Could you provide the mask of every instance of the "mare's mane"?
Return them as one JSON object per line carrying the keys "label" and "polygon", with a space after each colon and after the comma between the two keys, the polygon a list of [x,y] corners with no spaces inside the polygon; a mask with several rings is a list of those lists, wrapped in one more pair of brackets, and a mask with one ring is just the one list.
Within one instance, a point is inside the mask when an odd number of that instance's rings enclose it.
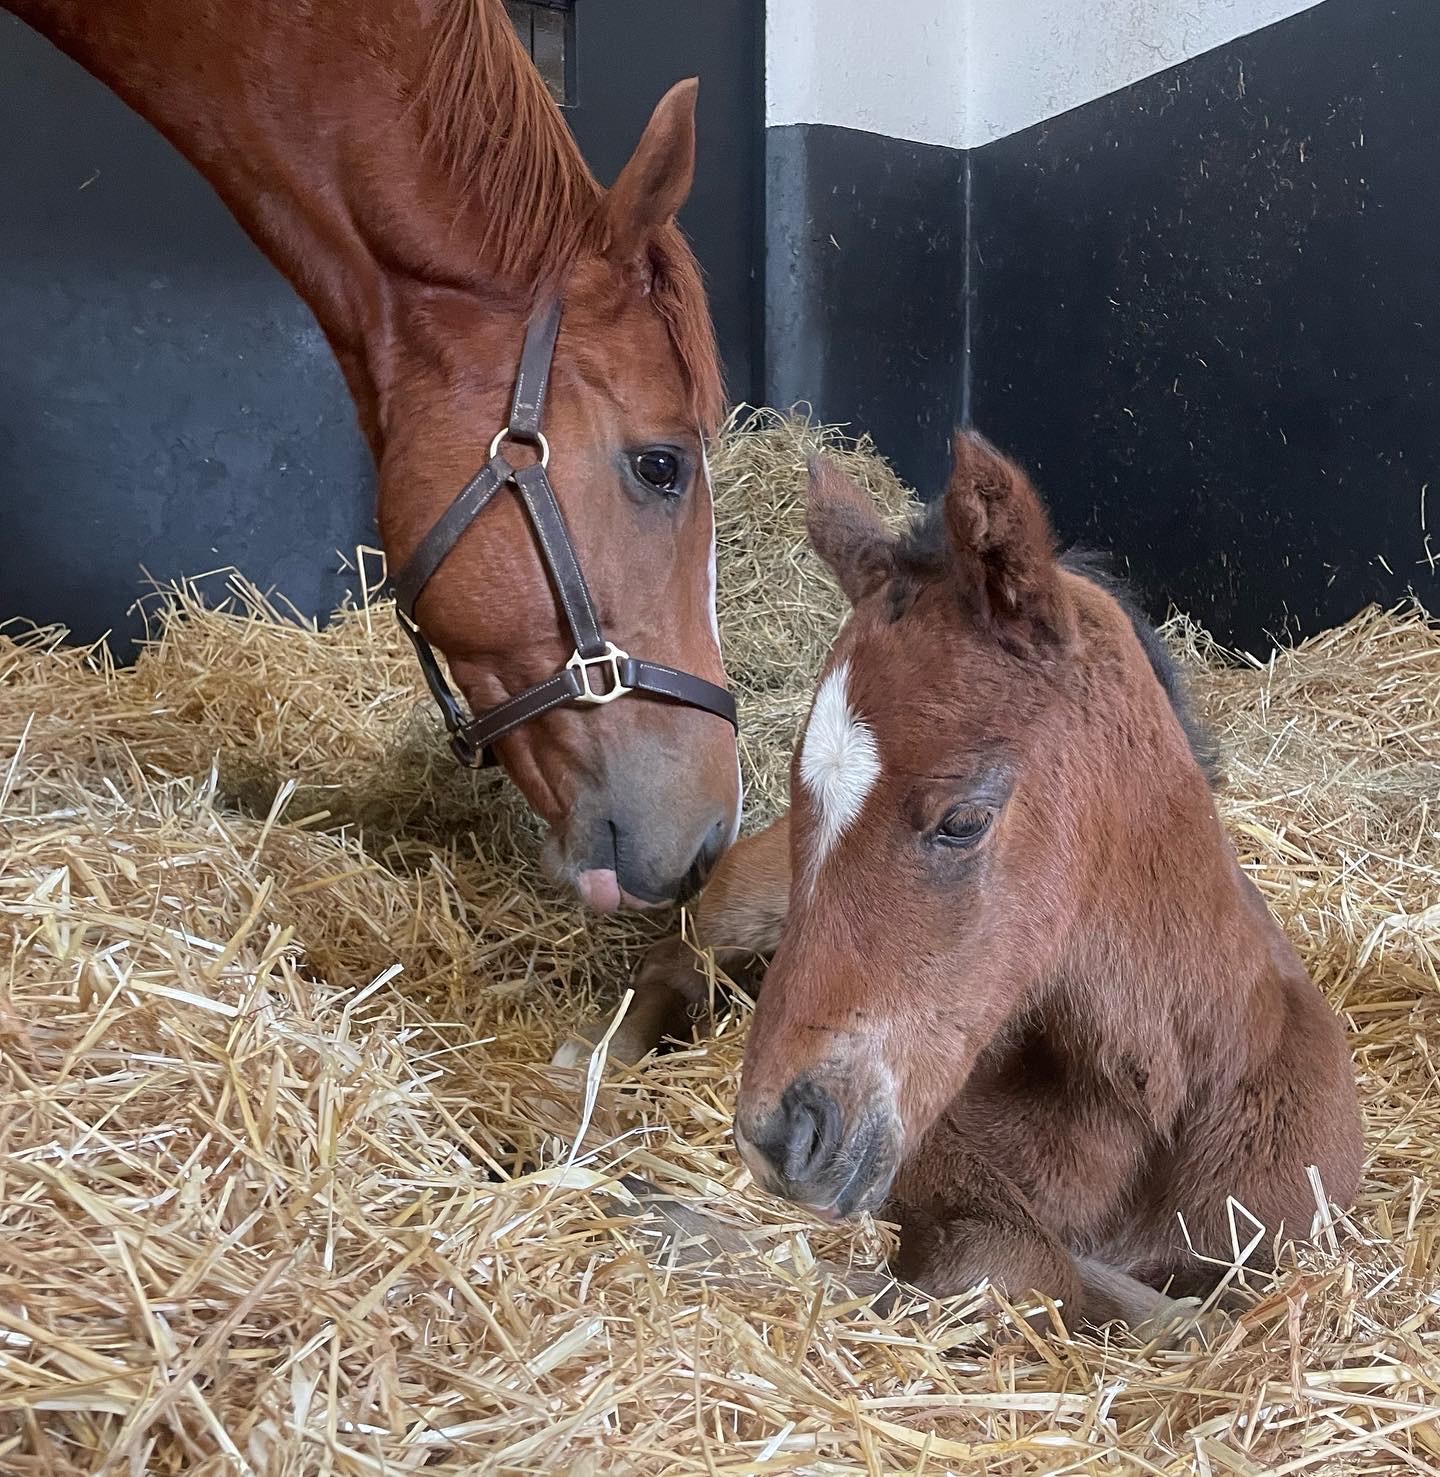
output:
{"label": "mare's mane", "polygon": [[[1222,777],[1219,746],[1193,710],[1184,680],[1166,646],[1146,616],[1129,586],[1109,569],[1106,555],[1082,548],[1071,548],[1060,555],[1060,567],[1082,578],[1112,598],[1124,612],[1155,676],[1184,732],[1192,755],[1213,788],[1220,785]],[[941,498],[918,512],[902,535],[896,558],[896,580],[902,584],[941,576],[945,566],[946,533]],[[899,613],[909,601],[903,590],[892,595],[892,609]]]}
{"label": "mare's mane", "polygon": [[[477,256],[502,279],[528,284],[533,293],[560,280],[583,253],[603,253],[608,245],[602,190],[586,165],[561,112],[517,37],[501,0],[438,0],[437,34],[422,88],[426,146],[447,170],[464,197],[481,203]],[[706,436],[714,433],[723,413],[724,394],[714,331],[697,262],[679,230],[670,225],[653,233],[649,245],[649,298],[667,326],[685,374],[694,416]]]}
{"label": "mare's mane", "polygon": [[602,191],[586,165],[562,115],[514,31],[501,0],[438,0],[436,37],[423,85],[426,145],[449,172],[465,196],[482,205],[479,254],[499,275],[539,282],[555,278],[584,248],[593,246]]}

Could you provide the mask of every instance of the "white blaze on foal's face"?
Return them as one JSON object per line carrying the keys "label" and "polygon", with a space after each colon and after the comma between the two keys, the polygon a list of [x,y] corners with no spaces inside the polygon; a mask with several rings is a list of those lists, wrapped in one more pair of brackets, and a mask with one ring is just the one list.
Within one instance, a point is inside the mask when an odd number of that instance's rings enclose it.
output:
{"label": "white blaze on foal's face", "polygon": [[819,814],[815,847],[809,866],[811,884],[826,856],[844,831],[856,820],[881,771],[878,750],[872,729],[853,712],[848,693],[849,663],[843,661],[826,676],[817,693],[803,741],[799,767],[800,777]]}

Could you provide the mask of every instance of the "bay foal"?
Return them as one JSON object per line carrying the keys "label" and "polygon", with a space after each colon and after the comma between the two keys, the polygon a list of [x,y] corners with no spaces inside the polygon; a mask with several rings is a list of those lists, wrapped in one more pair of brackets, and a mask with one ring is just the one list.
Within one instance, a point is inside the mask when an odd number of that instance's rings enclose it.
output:
{"label": "bay foal", "polygon": [[[1265,1225],[1253,1266],[1265,1262],[1275,1237],[1308,1235],[1316,1208],[1310,1165],[1332,1201],[1348,1202],[1358,1185],[1362,1142],[1352,1068],[1340,1027],[1238,862],[1216,814],[1207,773],[1174,676],[1154,633],[1096,576],[1057,558],[1047,516],[1023,473],[976,438],[959,436],[946,498],[904,538],[887,531],[867,498],[829,463],[812,465],[809,534],[855,606],[828,659],[793,763],[790,816],[729,854],[700,901],[701,943],[773,954],[750,1029],[735,1120],[736,1142],[762,1186],[829,1217],[879,1211],[901,1224],[900,1276],[939,1296],[987,1279],[1011,1297],[1035,1290],[1062,1301],[1070,1322],[1153,1314],[1155,1287],[1177,1296],[1205,1293],[1233,1254],[1231,1198]],[[619,1047],[632,1057],[658,1029],[676,1029],[696,991],[696,971],[674,944],[660,947],[642,972],[634,1025]],[[1240,1242],[1251,1239],[1251,1222],[1237,1213]]]}

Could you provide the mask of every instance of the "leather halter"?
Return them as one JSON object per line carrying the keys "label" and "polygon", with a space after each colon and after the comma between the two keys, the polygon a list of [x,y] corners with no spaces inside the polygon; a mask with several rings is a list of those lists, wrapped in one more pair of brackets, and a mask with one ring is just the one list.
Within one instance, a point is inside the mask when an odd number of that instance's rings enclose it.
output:
{"label": "leather halter", "polygon": [[[643,693],[685,704],[719,716],[738,729],[736,706],[727,690],[691,674],[633,657],[605,638],[547,471],[550,448],[540,426],[563,303],[557,294],[540,305],[529,320],[507,425],[492,439],[487,462],[460,491],[392,581],[400,625],[414,646],[426,684],[440,711],[458,761],[469,767],[494,764],[493,743],[508,732],[562,705],[603,705],[633,693]],[[574,653],[554,675],[477,716],[467,718],[414,617],[416,601],[440,565],[502,487],[512,486],[529,518],[574,645]],[[532,445],[539,460],[517,470],[500,453],[506,442]]]}

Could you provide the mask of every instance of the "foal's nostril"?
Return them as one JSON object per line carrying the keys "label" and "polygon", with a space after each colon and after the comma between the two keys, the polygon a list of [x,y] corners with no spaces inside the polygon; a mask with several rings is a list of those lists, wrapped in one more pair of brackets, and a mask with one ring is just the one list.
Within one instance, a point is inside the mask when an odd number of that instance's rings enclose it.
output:
{"label": "foal's nostril", "polygon": [[791,1180],[803,1180],[809,1167],[822,1157],[823,1143],[823,1130],[811,1112],[797,1116],[786,1152],[784,1171]]}
{"label": "foal's nostril", "polygon": [[814,1179],[833,1157],[841,1139],[841,1114],[835,1100],[826,1090],[810,1081],[790,1084],[783,1095],[779,1106],[762,1125],[752,1141],[787,1181],[794,1185],[803,1185]]}

